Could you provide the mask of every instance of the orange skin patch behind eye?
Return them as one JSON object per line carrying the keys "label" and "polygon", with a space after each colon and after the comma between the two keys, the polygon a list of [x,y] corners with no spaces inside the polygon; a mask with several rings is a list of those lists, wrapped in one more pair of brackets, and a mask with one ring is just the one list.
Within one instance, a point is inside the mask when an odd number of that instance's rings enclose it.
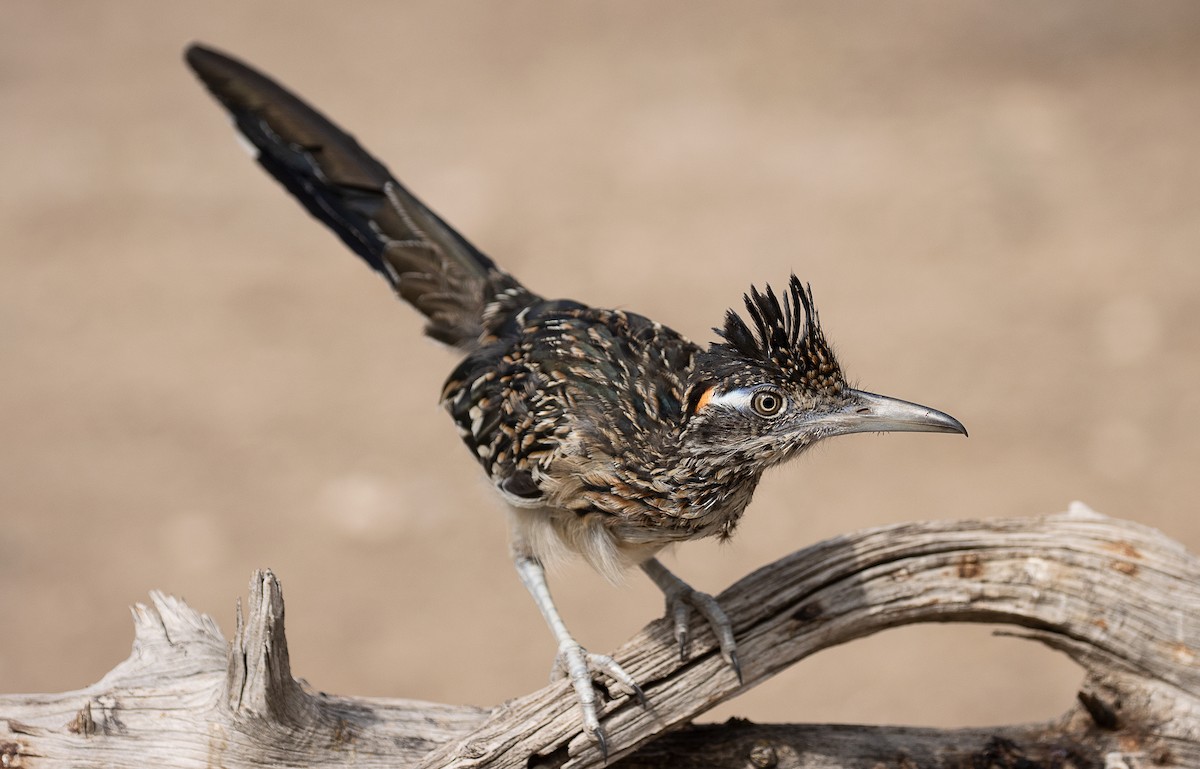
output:
{"label": "orange skin patch behind eye", "polygon": [[710,401],[712,399],[715,387],[710,387],[702,393],[697,401],[693,413],[696,413],[702,410]]}

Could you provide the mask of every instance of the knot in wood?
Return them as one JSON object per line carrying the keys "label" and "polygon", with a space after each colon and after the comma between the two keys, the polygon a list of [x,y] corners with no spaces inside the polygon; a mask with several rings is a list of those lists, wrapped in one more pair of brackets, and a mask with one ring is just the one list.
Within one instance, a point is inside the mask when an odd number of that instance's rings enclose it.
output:
{"label": "knot in wood", "polygon": [[22,752],[22,748],[21,743],[14,741],[5,741],[0,743],[0,767],[6,769],[20,767],[23,765],[21,760]]}
{"label": "knot in wood", "polygon": [[774,769],[778,763],[778,756],[773,746],[767,743],[758,743],[751,748],[750,755],[750,764],[758,769]]}

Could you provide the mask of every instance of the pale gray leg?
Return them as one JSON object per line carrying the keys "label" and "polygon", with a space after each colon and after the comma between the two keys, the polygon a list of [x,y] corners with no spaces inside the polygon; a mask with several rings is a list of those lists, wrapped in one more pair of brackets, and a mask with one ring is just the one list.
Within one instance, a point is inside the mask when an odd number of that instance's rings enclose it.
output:
{"label": "pale gray leg", "polygon": [[596,670],[604,673],[625,687],[644,705],[644,694],[633,678],[610,657],[588,652],[571,635],[557,610],[548,588],[543,566],[536,558],[526,555],[515,555],[514,562],[519,576],[536,603],[557,641],[558,649],[551,677],[565,676],[571,681],[581,707],[585,732],[597,741],[603,754],[607,757],[608,748],[606,736],[599,723],[596,691],[593,685],[591,671]]}
{"label": "pale gray leg", "polygon": [[654,582],[664,594],[667,615],[673,619],[675,636],[679,644],[681,661],[686,660],[689,637],[688,616],[691,608],[696,609],[707,621],[719,643],[722,656],[733,668],[740,684],[742,675],[731,623],[724,611],[711,595],[696,590],[670,571],[657,558],[652,558],[641,564],[641,568]]}

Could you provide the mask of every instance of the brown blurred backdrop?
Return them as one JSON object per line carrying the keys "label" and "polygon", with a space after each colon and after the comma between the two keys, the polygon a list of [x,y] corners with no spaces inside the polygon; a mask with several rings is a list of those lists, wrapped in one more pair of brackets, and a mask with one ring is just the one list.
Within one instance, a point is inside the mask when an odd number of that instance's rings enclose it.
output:
{"label": "brown blurred backdrop", "polygon": [[[455,358],[419,336],[418,318],[238,151],[224,117],[179,60],[194,38],[231,51],[284,80],[351,130],[423,198],[534,290],[647,313],[702,341],[750,282],[784,281],[791,269],[812,283],[827,331],[860,386],[946,409],[969,425],[970,440],[918,435],[861,436],[836,440],[767,478],[733,545],[691,544],[672,559],[681,575],[714,592],[766,561],[840,531],[910,519],[1048,514],[1080,498],[1104,513],[1140,520],[1200,549],[1195,504],[1200,443],[1200,6],[1193,2],[822,3],[594,2],[427,3],[214,2],[195,8],[157,2],[7,2],[0,27],[0,516],[0,692],[76,689],[94,681],[128,653],[132,627],[124,608],[156,587],[182,596],[231,631],[234,605],[254,567],[274,567],[285,585],[294,670],[321,690],[490,705],[543,684],[554,645],[507,562],[503,515],[435,400]],[[978,628],[936,627],[889,633],[814,657],[715,714],[784,720],[981,724],[1052,716],[1070,703],[1078,672],[1054,653]],[[609,650],[662,611],[658,592],[637,573],[620,589],[574,565],[552,578],[567,619],[586,646]]]}

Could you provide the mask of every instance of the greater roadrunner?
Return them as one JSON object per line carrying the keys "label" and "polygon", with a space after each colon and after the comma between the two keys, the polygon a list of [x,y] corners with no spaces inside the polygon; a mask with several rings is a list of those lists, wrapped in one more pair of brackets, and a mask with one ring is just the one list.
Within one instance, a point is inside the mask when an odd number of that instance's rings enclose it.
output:
{"label": "greater roadrunner", "polygon": [[581,706],[584,729],[606,749],[591,675],[604,672],[644,701],[638,684],[612,658],[586,651],[569,633],[551,598],[542,563],[562,550],[580,554],[602,574],[615,579],[627,566],[638,565],[663,590],[682,657],[687,657],[690,609],[698,610],[715,633],[722,654],[741,678],[732,625],[716,601],[677,578],[654,556],[666,546],[691,539],[731,536],[765,469],[794,457],[821,438],[858,432],[907,431],[967,433],[958,420],[934,409],[850,388],[821,330],[809,288],[792,275],[785,291],[751,289],[744,301],[748,321],[729,309],[716,341],[704,349],[659,323],[630,312],[593,308],[575,301],[542,299],[500,268],[417,199],[348,134],[278,84],[236,60],[196,44],[187,50],[187,62],[229,113],[260,164],[427,318],[425,333],[465,354],[444,385],[441,402],[509,510],[512,555],[518,572],[558,642],[554,674],[569,676]]}

